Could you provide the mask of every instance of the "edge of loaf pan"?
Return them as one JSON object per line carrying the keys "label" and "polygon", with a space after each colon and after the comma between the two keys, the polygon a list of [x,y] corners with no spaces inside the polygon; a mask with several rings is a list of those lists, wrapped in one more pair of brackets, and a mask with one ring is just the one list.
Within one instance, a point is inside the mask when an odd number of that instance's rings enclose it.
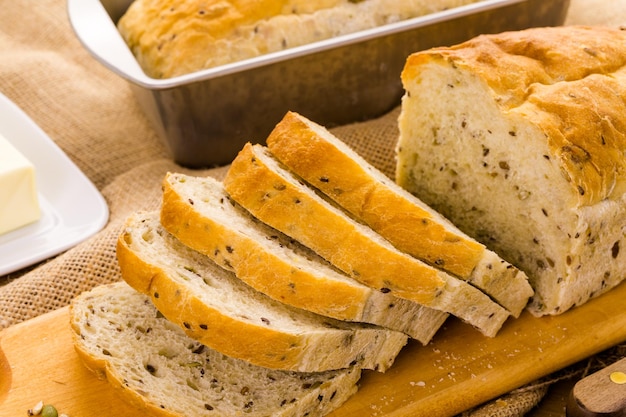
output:
{"label": "edge of loaf pan", "polygon": [[570,0],[487,0],[375,28],[168,79],[153,79],[144,73],[116,28],[116,23],[133,0],[68,0],[67,9],[70,23],[80,42],[97,61],[130,83],[138,102],[160,137],[167,145],[175,162],[193,169],[229,164],[246,142],[264,143],[267,136],[288,110],[296,111],[328,128],[378,117],[398,106],[404,93],[399,76],[410,53],[438,46],[453,45],[484,33],[496,33],[533,27],[561,25],[564,21]]}

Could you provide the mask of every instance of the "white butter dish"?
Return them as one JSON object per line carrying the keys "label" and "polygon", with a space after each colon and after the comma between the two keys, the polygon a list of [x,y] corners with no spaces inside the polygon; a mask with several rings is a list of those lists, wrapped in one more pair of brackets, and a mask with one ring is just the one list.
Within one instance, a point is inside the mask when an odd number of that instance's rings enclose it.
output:
{"label": "white butter dish", "polygon": [[9,232],[0,235],[0,276],[13,272],[54,256],[72,247],[101,230],[109,219],[109,211],[106,202],[94,185],[57,145],[17,106],[5,96],[0,93],[0,134],[5,138],[34,165],[41,215],[39,219],[34,222]]}

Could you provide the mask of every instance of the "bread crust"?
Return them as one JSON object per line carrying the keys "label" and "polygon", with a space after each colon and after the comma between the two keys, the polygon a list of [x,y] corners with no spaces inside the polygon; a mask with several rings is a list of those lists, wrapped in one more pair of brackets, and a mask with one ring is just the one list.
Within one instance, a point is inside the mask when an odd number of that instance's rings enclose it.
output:
{"label": "bread crust", "polygon": [[[244,235],[236,233],[227,224],[221,224],[203,216],[184,200],[173,188],[170,181],[176,181],[175,174],[168,174],[163,182],[163,202],[160,213],[161,222],[166,229],[186,245],[212,258],[218,263],[225,264],[233,269],[238,277],[265,294],[273,294],[273,298],[280,300],[292,305],[296,303],[305,309],[327,315],[331,313],[339,319],[346,320],[359,320],[362,316],[368,295],[368,289],[345,284],[338,281],[322,280],[315,277],[305,276],[306,271],[295,269],[293,264],[286,263]],[[224,258],[224,252],[230,252],[228,259]],[[299,289],[297,294],[293,289],[296,285]]]}
{"label": "bread crust", "polygon": [[[182,291],[169,277],[166,271],[145,262],[129,247],[124,234],[118,240],[117,255],[124,280],[135,289],[149,296],[159,311],[172,322],[181,326],[190,337],[228,355],[267,367],[288,369],[296,367],[300,359],[299,350],[292,348],[304,344],[306,338],[300,339],[293,335],[281,334],[270,329],[266,329],[241,321],[237,321],[206,305],[193,295]],[[207,341],[206,333],[201,327],[212,328],[211,337]],[[285,352],[281,355],[270,355],[270,352]]]}
{"label": "bread crust", "polygon": [[[427,266],[416,263],[409,271],[401,264],[408,263],[401,254],[391,253],[387,259],[371,255],[383,253],[378,245],[354,230],[341,215],[328,215],[324,209],[314,204],[301,204],[308,199],[299,189],[292,187],[282,178],[264,164],[257,156],[261,150],[248,143],[243,148],[233,162],[224,180],[225,188],[232,198],[264,222],[289,235],[317,252],[347,274],[373,288],[380,290],[393,292],[427,306],[433,301],[445,286],[445,281],[439,272]],[[314,227],[310,225],[311,219],[325,219],[323,227]],[[292,210],[289,206],[297,206],[297,210]]]}
{"label": "bread crust", "polygon": [[403,82],[408,84],[419,78],[420,66],[429,61],[440,61],[472,73],[490,87],[494,100],[504,114],[510,113],[534,124],[543,131],[553,160],[558,162],[570,186],[570,198],[579,207],[592,205],[606,199],[619,199],[626,191],[626,100],[626,53],[624,47],[626,31],[607,27],[568,26],[560,28],[537,28],[491,35],[482,35],[466,42],[450,47],[435,48],[410,55],[401,76]]}
{"label": "bread crust", "polygon": [[517,317],[526,306],[533,292],[525,274],[487,249],[484,245],[462,232],[441,216],[420,202],[348,148],[341,149],[341,144],[324,128],[294,112],[288,112],[272,131],[267,139],[267,147],[278,159],[310,184],[320,190],[357,218],[364,222],[399,249],[467,281],[484,291]]}
{"label": "bread crust", "polygon": [[[188,336],[222,353],[266,368],[307,372],[315,372],[348,367],[357,364],[363,368],[384,371],[392,364],[397,354],[407,341],[407,337],[401,333],[374,327],[350,326],[330,319],[324,322],[320,315],[317,330],[304,329],[297,331],[275,328],[264,322],[262,317],[247,317],[244,310],[235,315],[223,312],[217,305],[205,303],[200,295],[178,278],[179,272],[172,270],[171,261],[161,262],[157,259],[143,259],[133,247],[133,227],[138,228],[142,222],[153,217],[158,218],[158,213],[137,213],[128,219],[126,228],[117,240],[117,255],[123,280],[138,291],[149,296],[156,307],[167,319],[181,327]],[[187,265],[175,265],[193,272],[203,267],[190,259]],[[222,279],[215,276],[204,279]]]}
{"label": "bread crust", "polygon": [[[341,320],[371,323],[403,332],[425,344],[429,342],[436,331],[445,321],[447,314],[427,308],[412,302],[376,292],[372,289],[348,278],[338,279],[320,265],[312,271],[313,266],[305,266],[296,253],[281,255],[271,243],[261,241],[250,236],[253,231],[238,226],[236,211],[228,211],[234,224],[207,209],[201,209],[202,199],[223,199],[221,206],[235,204],[228,197],[219,183],[211,178],[195,178],[180,174],[168,173],[163,181],[163,195],[160,213],[161,224],[180,241],[191,248],[204,254],[227,269],[233,270],[238,277],[254,288],[278,301],[319,314]],[[180,184],[194,181],[205,188],[207,193],[190,196]],[[278,242],[279,232],[272,230]]]}
{"label": "bread crust", "polygon": [[290,182],[265,164],[263,160],[264,147],[247,143],[233,162],[224,180],[225,188],[232,198],[261,220],[306,245],[350,276],[366,285],[427,306],[451,313],[473,325],[487,335],[494,336],[510,314],[483,293],[470,285],[401,252],[384,242],[382,238],[374,240],[375,233],[364,235],[363,230],[345,214],[332,211],[305,192],[303,188]]}
{"label": "bread crust", "polygon": [[470,3],[478,0],[439,0],[435,2],[427,0],[367,0],[363,1],[343,0],[225,0],[209,0],[201,2],[194,0],[175,1],[169,0],[135,0],[118,23],[118,29],[146,73],[154,78],[168,78],[323,40]]}
{"label": "bread crust", "polygon": [[[196,54],[202,49],[219,40],[227,37],[238,27],[245,26],[300,8],[310,11],[315,8],[307,7],[307,3],[300,0],[262,0],[258,1],[236,0],[199,2],[195,0],[174,1],[170,0],[141,0],[133,2],[118,23],[118,29],[135,54],[144,69],[157,78],[166,78],[205,68],[205,61],[211,57]],[[332,7],[346,0],[313,1],[316,7]]]}
{"label": "bread crust", "polygon": [[[401,251],[418,253],[427,261],[461,277],[468,277],[484,251],[484,246],[474,240],[466,239],[452,233],[432,218],[432,214],[410,203],[379,182],[375,182],[370,172],[357,161],[340,152],[333,144],[326,140],[295,112],[288,112],[267,137],[267,147],[278,159],[298,175],[336,201],[349,212],[362,219],[374,229],[384,236],[391,233],[397,237],[394,243]],[[421,239],[416,239],[414,235],[419,235]]]}

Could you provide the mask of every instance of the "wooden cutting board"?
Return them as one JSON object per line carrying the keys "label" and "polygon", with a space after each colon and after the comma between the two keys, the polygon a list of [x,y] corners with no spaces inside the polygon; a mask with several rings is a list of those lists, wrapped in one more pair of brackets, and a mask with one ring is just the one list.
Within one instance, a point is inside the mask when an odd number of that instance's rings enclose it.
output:
{"label": "wooden cutting board", "polygon": [[[525,312],[519,319],[508,321],[496,338],[486,338],[469,326],[451,319],[427,347],[412,342],[403,350],[392,368],[385,373],[365,372],[358,393],[334,413],[334,417],[395,416],[452,416],[626,340],[626,283],[606,294],[560,316],[536,318]],[[55,405],[59,411],[73,417],[89,417],[114,416],[137,417],[142,415],[118,399],[117,395],[106,383],[84,368],[73,349],[67,307],[9,328],[0,333],[0,417],[22,416],[40,400]]]}

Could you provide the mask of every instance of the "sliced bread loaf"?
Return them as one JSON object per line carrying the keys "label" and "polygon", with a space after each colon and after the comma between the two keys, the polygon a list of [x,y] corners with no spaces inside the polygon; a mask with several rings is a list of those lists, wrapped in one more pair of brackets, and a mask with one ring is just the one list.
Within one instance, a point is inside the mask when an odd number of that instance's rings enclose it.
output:
{"label": "sliced bread loaf", "polygon": [[274,416],[279,417],[324,416],[338,407],[356,391],[361,369],[353,368],[317,373],[304,373],[272,370],[252,365],[247,362],[231,358],[207,347],[185,335],[181,329],[164,318],[156,309],[148,297],[137,292],[123,282],[100,286],[75,298],[70,305],[70,318],[75,349],[88,368],[107,380],[124,398],[146,414],[165,417],[214,416]]}
{"label": "sliced bread loaf", "polygon": [[368,227],[356,221],[307,186],[276,161],[264,146],[247,143],[232,163],[224,181],[225,188],[232,198],[262,221],[304,244],[351,277],[375,289],[417,302],[425,306],[450,313],[473,325],[487,335],[494,336],[510,314],[484,293],[467,283],[428,265],[398,250]]}
{"label": "sliced bread loaf", "polygon": [[397,151],[397,182],[451,220],[460,228],[492,248],[525,272],[536,292],[528,308],[536,315],[559,314],[613,288],[626,278],[625,226],[626,220],[626,32],[618,29],[569,26],[553,28],[539,28],[478,37],[460,45],[423,51],[408,58],[402,77],[406,91],[399,120],[400,135]]}
{"label": "sliced bread loaf", "polygon": [[489,295],[517,318],[534,293],[525,274],[472,238],[462,232],[441,215],[399,186],[323,127],[294,112],[288,112],[267,138],[267,145],[272,154],[296,174],[328,196],[358,219],[364,222],[399,249],[466,280]]}
{"label": "sliced bread loaf", "polygon": [[276,230],[260,222],[231,199],[225,191],[222,183],[210,177],[198,177],[181,174],[168,174],[163,181],[163,195],[160,219],[162,226],[184,244],[206,255],[221,266],[234,272],[236,276],[257,290],[277,300],[290,305],[340,320],[367,322],[403,332],[426,345],[446,319],[447,313],[424,307],[416,303],[374,290],[348,277],[334,268],[314,252]]}
{"label": "sliced bread loaf", "polygon": [[256,365],[277,369],[313,372],[356,366],[385,372],[394,361],[396,356],[407,341],[407,336],[402,333],[368,325],[343,322],[293,308],[272,299],[253,289],[205,256],[184,245],[161,227],[158,211],[131,215],[118,241],[117,254],[123,279],[137,290],[150,296],[156,306],[166,318],[182,327],[189,336],[208,346],[229,356],[247,361]]}

